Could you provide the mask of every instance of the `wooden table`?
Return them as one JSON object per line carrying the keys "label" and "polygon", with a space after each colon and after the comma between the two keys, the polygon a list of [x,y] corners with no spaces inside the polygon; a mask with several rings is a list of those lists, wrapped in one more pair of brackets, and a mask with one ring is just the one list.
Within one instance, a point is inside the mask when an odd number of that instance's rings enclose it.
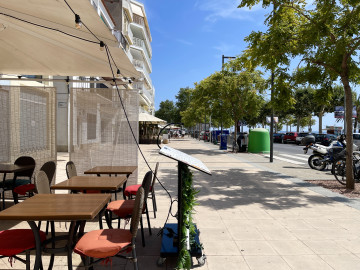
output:
{"label": "wooden table", "polygon": [[[126,174],[127,179],[131,174],[135,172],[135,170],[139,167],[135,166],[97,166],[93,168],[84,172],[84,174],[95,174],[98,176],[105,174],[110,176],[113,175],[117,176],[119,174]],[[126,183],[125,181],[122,189],[123,193],[123,199],[127,199],[124,193],[125,191],[127,181]],[[118,191],[115,191],[115,199],[117,199],[116,192]]]}
{"label": "wooden table", "polygon": [[[0,212],[0,220],[12,220],[27,221],[34,233],[36,245],[36,257],[34,269],[40,269],[41,261],[42,245],[40,238],[39,230],[34,221],[71,221],[69,232],[68,241],[65,247],[68,255],[68,269],[72,269],[72,260],[71,256],[72,252],[72,241],[74,236],[76,224],[77,221],[81,221],[92,220],[104,209],[111,197],[109,194],[38,194],[20,203],[10,207]],[[52,253],[51,263],[50,261],[51,269],[53,261],[55,249],[46,248],[46,252]],[[53,237],[55,233],[53,229],[52,230]]]}
{"label": "wooden table", "polygon": [[[4,199],[5,193],[4,195],[5,190],[5,186],[6,174],[9,173],[14,173],[13,183],[15,183],[17,175],[16,176],[16,172],[18,172],[34,168],[36,166],[34,165],[29,165],[23,166],[12,164],[8,164],[2,163],[4,164],[0,164],[0,173],[2,173],[4,174],[3,179],[3,187],[1,191],[2,198],[3,202],[3,209],[5,209],[5,197]],[[13,195],[14,197],[14,194]]]}
{"label": "wooden table", "polygon": [[126,174],[128,178],[138,167],[136,166],[97,166],[93,168],[84,172],[84,174],[95,174],[99,176],[103,174],[111,175]]}
{"label": "wooden table", "polygon": [[69,179],[52,186],[51,185],[51,189],[58,190],[69,190],[73,191],[94,190],[98,190],[106,192],[107,191],[115,191],[119,189],[127,180],[126,176],[112,177],[107,177],[103,176],[99,178],[95,176],[74,176]]}

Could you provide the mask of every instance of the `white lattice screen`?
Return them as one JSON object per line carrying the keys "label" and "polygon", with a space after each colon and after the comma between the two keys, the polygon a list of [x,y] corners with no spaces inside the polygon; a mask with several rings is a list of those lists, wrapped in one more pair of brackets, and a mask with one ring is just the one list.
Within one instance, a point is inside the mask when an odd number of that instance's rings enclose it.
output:
{"label": "white lattice screen", "polygon": [[56,125],[56,106],[56,93],[55,88],[50,87],[16,86],[0,86],[0,157],[0,162],[7,163],[12,163],[20,156],[30,156],[34,158],[36,162],[36,167],[34,175],[41,166],[46,162],[50,160],[56,161],[56,135],[55,131]]}
{"label": "white lattice screen", "polygon": [[[75,164],[79,175],[90,168],[103,165],[123,166],[138,166],[138,153],[137,146],[131,132],[122,107],[116,90],[108,88],[85,89],[71,88],[70,112],[70,158]],[[119,90],[133,131],[138,142],[138,96],[137,91],[129,90]],[[128,184],[132,184],[137,183],[137,170],[129,179]]]}

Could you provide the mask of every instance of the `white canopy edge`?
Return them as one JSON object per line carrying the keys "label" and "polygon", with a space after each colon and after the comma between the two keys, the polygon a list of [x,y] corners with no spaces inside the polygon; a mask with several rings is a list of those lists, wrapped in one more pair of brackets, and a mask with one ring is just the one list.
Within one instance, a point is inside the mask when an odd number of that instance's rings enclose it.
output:
{"label": "white canopy edge", "polygon": [[166,124],[167,122],[165,120],[161,119],[149,114],[145,113],[140,113],[139,116],[139,122],[145,122],[153,124]]}
{"label": "white canopy edge", "polygon": [[[74,29],[75,17],[64,1],[46,0],[14,0],[0,2],[0,13],[5,14],[0,16],[0,69],[0,73],[5,74],[42,75],[57,76],[80,76],[113,77],[106,52],[101,50],[97,38],[107,44],[114,60],[122,75],[126,77],[141,77],[128,58],[116,39],[100,18],[88,0],[67,0],[75,12],[79,14],[82,20],[96,36],[96,38],[84,28],[80,30]],[[97,43],[92,43],[51,30],[21,21],[13,17],[55,29]],[[116,68],[111,62],[116,75]]]}

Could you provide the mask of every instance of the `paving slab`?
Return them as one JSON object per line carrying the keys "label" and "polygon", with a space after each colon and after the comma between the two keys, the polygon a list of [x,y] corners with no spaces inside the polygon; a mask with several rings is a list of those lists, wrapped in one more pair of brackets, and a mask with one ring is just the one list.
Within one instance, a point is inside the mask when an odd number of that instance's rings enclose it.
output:
{"label": "paving slab", "polygon": [[[357,269],[360,264],[360,204],[359,200],[347,198],[303,181],[329,178],[327,172],[318,172],[292,164],[288,167],[276,159],[272,165],[268,159],[260,155],[245,153],[232,153],[223,150],[219,150],[219,146],[186,137],[182,139],[171,139],[169,146],[189,154],[201,160],[212,171],[212,176],[193,170],[195,188],[199,190],[198,197],[199,205],[195,208],[194,219],[200,231],[200,237],[207,259],[205,265],[198,269],[243,269],[258,270],[275,269]],[[157,235],[165,223],[171,205],[169,195],[175,200],[177,196],[177,162],[158,154],[159,148],[155,145],[140,145],[149,165],[154,169],[156,162],[160,162],[158,177],[167,192],[161,188],[160,184],[156,182],[156,193],[158,210],[154,219],[152,204],[150,203],[150,219],[153,235],[149,235],[146,221],[145,226],[146,247],[142,247],[139,232],[137,251],[140,269],[175,269],[176,258],[168,258],[161,267],[156,264],[160,254],[161,237]],[[66,179],[65,167],[68,157],[68,153],[58,153],[56,182]],[[114,259],[111,264],[99,264],[94,269],[132,269],[133,263]],[[0,223],[0,230],[14,228],[29,228],[26,222],[9,222]],[[146,164],[139,154],[139,184],[148,169]],[[56,257],[54,269],[66,269],[66,256]],[[73,269],[81,269],[81,258],[73,253]],[[175,201],[168,220],[171,224],[178,221],[171,215],[176,215],[177,205]],[[86,231],[98,229],[98,222],[95,220],[86,224]],[[0,269],[10,269],[9,262],[5,259],[0,259]],[[65,222],[56,224],[57,231],[66,232]],[[16,261],[12,269],[26,269],[20,262]],[[45,256],[45,268],[49,259]],[[34,262],[34,254],[30,259]]]}

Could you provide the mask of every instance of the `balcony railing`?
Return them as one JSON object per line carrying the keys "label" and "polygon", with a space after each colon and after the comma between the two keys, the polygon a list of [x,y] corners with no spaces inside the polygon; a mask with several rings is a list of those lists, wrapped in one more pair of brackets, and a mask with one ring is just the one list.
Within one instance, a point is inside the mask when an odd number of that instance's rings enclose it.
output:
{"label": "balcony railing", "polygon": [[134,23],[136,23],[144,27],[148,36],[149,38],[150,36],[150,34],[148,29],[145,24],[144,18],[136,14],[133,14],[133,19]]}
{"label": "balcony railing", "polygon": [[146,49],[146,47],[144,43],[144,40],[134,37],[133,40],[133,44],[138,47],[141,48],[144,54],[144,58],[146,58],[149,68],[149,70],[152,70],[152,66],[150,60],[150,58]]}
{"label": "balcony railing", "polygon": [[143,61],[138,60],[134,59],[133,62],[134,66],[141,71],[143,76],[147,82],[150,88],[152,87],[152,81],[146,69],[144,69],[144,65]]}
{"label": "balcony railing", "polygon": [[140,60],[135,59],[134,58],[133,63],[135,67],[135,68],[144,69],[144,62]]}
{"label": "balcony railing", "polygon": [[119,31],[117,30],[113,30],[113,34],[124,49],[126,51],[128,50],[129,46],[129,45],[126,39],[123,34]]}

